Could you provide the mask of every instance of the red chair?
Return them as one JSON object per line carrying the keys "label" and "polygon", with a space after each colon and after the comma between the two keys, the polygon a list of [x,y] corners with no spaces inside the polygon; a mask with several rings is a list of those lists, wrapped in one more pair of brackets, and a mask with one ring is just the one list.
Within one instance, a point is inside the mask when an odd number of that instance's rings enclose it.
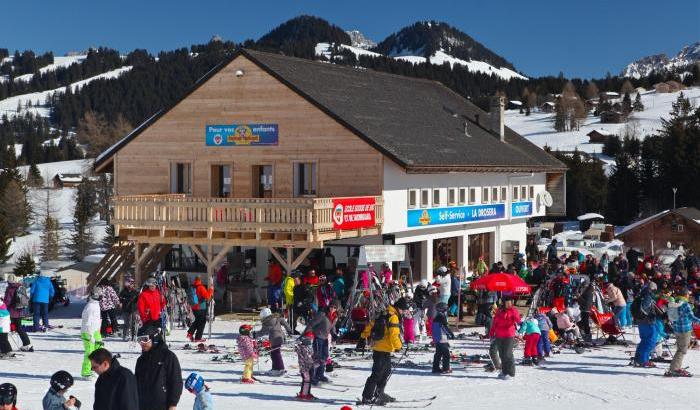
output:
{"label": "red chair", "polygon": [[[624,331],[620,329],[614,319],[614,315],[610,312],[604,313],[599,312],[594,306],[591,310],[591,318],[598,329],[607,339],[606,344],[620,344],[627,345],[628,343],[626,340]],[[595,336],[598,337],[599,333]]]}

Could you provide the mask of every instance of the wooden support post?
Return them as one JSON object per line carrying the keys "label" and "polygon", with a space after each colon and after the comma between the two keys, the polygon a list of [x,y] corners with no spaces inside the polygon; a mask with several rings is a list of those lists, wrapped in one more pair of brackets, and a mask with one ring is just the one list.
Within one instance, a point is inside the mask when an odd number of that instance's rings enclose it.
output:
{"label": "wooden support post", "polygon": [[135,250],[134,248],[135,256],[134,260],[135,262],[134,271],[135,275],[135,279],[138,286],[140,286],[143,284],[143,280],[140,263],[141,257],[140,259],[141,253],[141,247],[139,242],[135,242]]}
{"label": "wooden support post", "polygon": [[313,249],[314,248],[304,248],[304,249],[300,255],[292,262],[290,266],[290,270],[296,269],[303,261],[309,254]]}
{"label": "wooden support post", "polygon": [[208,260],[203,251],[199,245],[191,245],[191,248],[196,255],[200,258],[205,265],[208,265]]}
{"label": "wooden support post", "polygon": [[213,251],[213,245],[209,244],[208,246],[207,244],[207,253],[206,258],[208,282],[209,286],[213,286],[213,273],[215,266],[214,268],[213,258],[214,260]]}
{"label": "wooden support post", "polygon": [[287,249],[286,247],[286,254],[287,258],[286,258],[288,262],[288,266],[285,267],[285,272],[290,273],[292,269],[291,264],[292,266],[293,260],[293,249],[288,247]]}
{"label": "wooden support post", "polygon": [[290,268],[290,264],[275,248],[269,247],[271,248],[268,248],[271,253],[278,261],[282,266],[284,270],[288,272],[292,270]]}

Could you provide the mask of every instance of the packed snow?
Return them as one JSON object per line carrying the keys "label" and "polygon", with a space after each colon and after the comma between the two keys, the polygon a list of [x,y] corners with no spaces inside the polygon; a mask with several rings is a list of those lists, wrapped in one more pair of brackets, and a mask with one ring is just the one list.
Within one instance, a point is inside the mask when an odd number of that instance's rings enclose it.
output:
{"label": "packed snow", "polygon": [[[697,380],[693,378],[666,378],[662,376],[668,364],[662,363],[655,369],[627,367],[632,347],[606,346],[578,354],[566,349],[550,358],[543,368],[517,366],[515,378],[507,381],[498,380],[496,373],[485,373],[481,365],[453,364],[453,373],[448,375],[432,375],[430,368],[432,352],[410,353],[401,362],[417,364],[417,368],[398,367],[394,371],[386,388],[387,393],[401,400],[419,399],[437,395],[430,408],[439,409],[502,409],[511,408],[539,410],[544,408],[551,409],[588,410],[596,408],[613,408],[619,410],[691,408],[697,401]],[[315,403],[297,401],[294,397],[299,390],[298,362],[291,350],[292,340],[282,349],[288,376],[273,378],[262,375],[272,367],[267,357],[263,355],[255,367],[254,375],[267,383],[241,384],[242,362],[212,362],[213,354],[181,350],[186,342],[184,330],[174,329],[169,337],[170,346],[180,360],[183,380],[192,372],[200,373],[210,388],[216,409],[245,408],[269,409],[282,406],[286,409],[338,409],[345,404],[357,409],[355,402],[371,369],[371,354],[365,359],[335,359],[343,366],[328,374],[333,383],[320,388],[312,387],[311,393],[323,400]],[[81,400],[85,409],[92,408],[95,382],[79,378],[83,354],[79,315],[83,305],[75,301],[68,307],[59,307],[52,313],[51,324],[64,326],[42,334],[29,333],[36,350],[16,360],[1,361],[0,381],[14,383],[19,389],[18,409],[40,409],[42,398],[49,386],[50,375],[59,370],[66,370],[76,377],[76,383],[68,392]],[[223,350],[232,349],[240,322],[218,320],[213,323],[212,342]],[[138,345],[115,338],[106,338],[105,348],[121,355],[120,363],[133,371],[140,351]],[[475,337],[450,342],[452,353],[487,354],[487,343]],[[700,368],[700,351],[690,350],[684,362],[691,372]],[[179,409],[192,409],[194,396],[184,390],[178,405]],[[516,361],[523,357],[523,343],[515,351]],[[467,328],[462,333],[483,332],[483,328]],[[636,334],[627,337],[634,341],[639,340]],[[403,354],[396,353],[394,363]],[[408,408],[416,403],[406,403]],[[397,402],[393,407],[401,408]]]}
{"label": "packed snow", "polygon": [[[506,67],[497,68],[488,63],[475,60],[466,61],[452,56],[446,53],[442,50],[438,50],[429,59],[431,64],[440,65],[447,63],[452,67],[457,64],[467,67],[470,72],[478,72],[491,75],[495,75],[505,80],[510,80],[514,78],[526,80],[528,78]],[[413,63],[425,63],[427,59],[421,56],[400,54],[392,57]]]}
{"label": "packed snow", "polygon": [[[80,63],[86,59],[88,55],[77,55],[73,56],[60,56],[54,57],[54,61],[53,63],[39,69],[39,73],[42,74],[62,68],[66,68],[75,63]],[[33,73],[29,73],[14,78],[14,82],[27,82],[31,81],[34,75]]]}
{"label": "packed snow", "polygon": [[[375,57],[382,55],[359,47],[342,44],[338,44],[337,46],[342,49],[351,51],[357,57],[364,55]],[[322,55],[330,59],[332,53],[331,44],[325,42],[321,42],[316,45],[315,49],[315,53],[318,57]]]}

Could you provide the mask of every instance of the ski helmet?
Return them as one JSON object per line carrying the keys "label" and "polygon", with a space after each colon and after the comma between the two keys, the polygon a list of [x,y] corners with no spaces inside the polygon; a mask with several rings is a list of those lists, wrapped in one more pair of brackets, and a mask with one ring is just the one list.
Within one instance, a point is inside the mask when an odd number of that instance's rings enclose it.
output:
{"label": "ski helmet", "polygon": [[64,370],[60,370],[52,375],[50,382],[52,389],[57,392],[60,391],[65,390],[69,388],[74,385],[74,380],[71,374]]}
{"label": "ski helmet", "polygon": [[239,330],[239,334],[242,336],[249,336],[251,333],[252,329],[253,329],[251,325],[248,324],[244,324],[240,326]]}
{"label": "ski helmet", "polygon": [[262,319],[264,319],[271,315],[272,313],[271,309],[270,309],[266,307],[261,310],[259,316]]}
{"label": "ski helmet", "polygon": [[91,299],[99,301],[101,297],[103,292],[101,288],[100,287],[97,287],[93,288],[90,294],[90,297]]}
{"label": "ski helmet", "polygon": [[145,285],[148,286],[156,286],[157,284],[156,278],[150,277],[145,281]]}
{"label": "ski helmet", "polygon": [[194,372],[192,372],[188,377],[185,382],[185,388],[192,393],[197,394],[201,392],[204,388],[204,381],[203,377]]}
{"label": "ski helmet", "polygon": [[9,383],[4,383],[0,385],[0,404],[4,405],[9,404],[16,405],[17,397],[17,388],[13,384]]}

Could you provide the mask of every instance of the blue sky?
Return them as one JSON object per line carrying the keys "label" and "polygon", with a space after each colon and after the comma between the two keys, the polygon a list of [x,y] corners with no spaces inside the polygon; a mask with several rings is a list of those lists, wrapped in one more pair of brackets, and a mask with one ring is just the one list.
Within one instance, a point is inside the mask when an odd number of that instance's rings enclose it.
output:
{"label": "blue sky", "polygon": [[269,0],[255,1],[190,1],[130,0],[112,1],[62,0],[26,0],[3,3],[0,30],[0,47],[23,50],[48,51],[61,55],[67,51],[103,45],[127,52],[136,48],[145,48],[153,52],[207,42],[214,33],[233,41],[259,37],[284,21],[299,14],[309,14],[321,17],[347,30],[358,29],[376,41],[418,20],[444,21],[460,29],[513,63],[517,69],[531,76],[556,75],[561,71],[568,77],[602,77],[608,72],[617,73],[629,62],[646,55],[662,53],[673,55],[683,46],[700,40],[700,1],[696,0],[586,0],[474,1],[422,0],[386,1],[378,0],[320,1]]}

